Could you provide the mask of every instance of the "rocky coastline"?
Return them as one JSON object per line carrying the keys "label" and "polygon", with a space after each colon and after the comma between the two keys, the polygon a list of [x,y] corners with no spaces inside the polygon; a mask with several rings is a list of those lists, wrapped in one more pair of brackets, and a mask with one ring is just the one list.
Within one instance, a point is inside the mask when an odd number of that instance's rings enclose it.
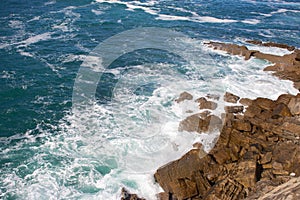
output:
{"label": "rocky coastline", "polygon": [[[191,115],[179,123],[179,130],[202,133],[216,130],[220,130],[220,137],[212,150],[207,154],[200,143],[196,143],[193,148],[179,159],[169,163],[159,168],[154,175],[156,182],[163,188],[164,192],[157,195],[159,200],[224,200],[257,199],[265,200],[270,199],[300,199],[300,95],[282,94],[275,100],[264,98],[251,99],[241,98],[228,92],[222,97],[211,95],[201,97],[196,100],[199,105],[199,113]],[[250,50],[245,46],[215,42],[206,43],[206,45],[214,49],[224,51],[232,55],[242,56],[247,60],[253,57],[267,60],[274,64],[265,68],[265,71],[272,71],[273,75],[283,79],[293,81],[294,87],[300,90],[300,50],[288,45],[269,42],[265,43],[258,41],[246,41],[249,43],[262,46],[284,48],[292,53],[281,56],[263,53],[258,51]],[[217,105],[214,100],[221,98],[231,105],[224,107],[224,114],[220,117],[211,114],[210,110],[216,109]],[[184,91],[175,102],[179,103],[183,101],[191,101],[194,96]],[[130,195],[125,189],[126,195],[121,198],[125,200],[142,199],[134,195]]]}

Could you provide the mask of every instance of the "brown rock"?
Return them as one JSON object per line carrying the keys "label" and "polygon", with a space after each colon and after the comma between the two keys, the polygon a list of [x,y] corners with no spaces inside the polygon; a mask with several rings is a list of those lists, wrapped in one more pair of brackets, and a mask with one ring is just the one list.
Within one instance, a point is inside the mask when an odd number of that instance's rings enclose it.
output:
{"label": "brown rock", "polygon": [[261,45],[262,43],[262,41],[256,40],[248,40],[245,42],[257,45]]}
{"label": "brown rock", "polygon": [[252,104],[252,100],[248,98],[241,98],[239,101],[239,103],[245,106],[250,106]]}
{"label": "brown rock", "polygon": [[239,183],[235,181],[230,179],[231,178],[226,178],[226,179],[219,182],[212,187],[207,193],[207,195],[202,199],[209,200],[238,200],[243,199],[245,198],[247,193],[244,187]]}
{"label": "brown rock", "polygon": [[241,184],[246,188],[249,188],[254,187],[257,180],[257,166],[256,161],[252,160],[247,160],[239,162],[237,166],[230,175],[235,180]]}
{"label": "brown rock", "polygon": [[186,154],[181,158],[166,165],[162,167],[157,170],[154,176],[156,181],[161,185],[165,192],[175,194],[173,195],[179,199],[186,199],[197,195],[198,194],[196,181],[192,181],[192,176],[195,171],[200,170],[203,165],[203,162],[208,161],[207,158],[203,160],[203,151],[199,149],[192,149]]}
{"label": "brown rock", "polygon": [[222,127],[222,120],[218,117],[214,115],[204,116],[201,114],[195,114],[188,117],[184,120],[180,122],[178,130],[180,131],[197,132],[199,133],[208,132],[215,130],[215,129],[220,130]]}
{"label": "brown rock", "polygon": [[270,47],[274,47],[283,48],[289,50],[289,51],[293,51],[295,48],[294,46],[290,46],[285,44],[276,43],[272,42],[268,42],[266,43],[262,43],[263,46]]}
{"label": "brown rock", "polygon": [[193,98],[193,97],[190,93],[186,92],[184,92],[180,94],[179,98],[175,100],[178,104],[179,103],[185,100],[192,100]]}
{"label": "brown rock", "polygon": [[206,100],[206,98],[202,97],[200,98],[199,98],[195,101],[199,103],[199,109],[206,109],[215,110],[217,107],[217,103],[214,103],[216,102]]}
{"label": "brown rock", "polygon": [[272,118],[285,117],[291,117],[292,115],[288,107],[284,104],[282,103],[277,104],[275,107],[274,107],[272,115],[273,115]]}
{"label": "brown rock", "polygon": [[241,98],[231,93],[227,92],[226,92],[224,96],[224,101],[231,103],[237,103],[237,101]]}
{"label": "brown rock", "polygon": [[225,106],[224,109],[226,113],[242,113],[244,109],[244,107],[242,106]]}
{"label": "brown rock", "polygon": [[233,127],[233,128],[238,129],[236,130],[251,132],[251,128],[252,128],[250,123],[248,122],[243,121],[239,120],[235,121],[234,120]]}
{"label": "brown rock", "polygon": [[291,98],[290,103],[289,101],[288,106],[290,110],[293,115],[300,115],[300,95],[296,95],[298,96]]}
{"label": "brown rock", "polygon": [[131,194],[124,188],[122,188],[121,195],[121,200],[145,200],[144,198],[140,198],[135,194]]}
{"label": "brown rock", "polygon": [[282,104],[288,105],[290,101],[290,100],[293,96],[294,95],[287,94],[283,94],[281,95],[277,98],[276,103],[284,103]]}
{"label": "brown rock", "polygon": [[263,109],[266,110],[271,111],[275,104],[272,100],[265,98],[256,98],[258,99],[254,100],[254,103]]}
{"label": "brown rock", "polygon": [[[275,187],[273,186],[271,190],[260,193],[261,195],[254,199],[263,200],[299,200],[300,198],[300,178],[293,178],[291,179],[285,183],[282,184]],[[269,183],[265,185],[271,185],[271,183]],[[251,200],[255,198],[249,198],[249,200],[251,199]],[[265,188],[267,187],[262,187]]]}
{"label": "brown rock", "polygon": [[260,159],[260,164],[264,165],[265,164],[270,163],[272,159],[272,152],[267,152],[267,153],[263,155],[261,161]]}

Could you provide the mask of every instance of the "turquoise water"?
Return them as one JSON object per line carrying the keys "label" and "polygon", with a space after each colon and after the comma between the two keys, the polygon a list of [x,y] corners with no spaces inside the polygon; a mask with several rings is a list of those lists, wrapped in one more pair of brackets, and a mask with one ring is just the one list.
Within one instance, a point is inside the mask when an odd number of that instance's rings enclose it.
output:
{"label": "turquoise water", "polygon": [[[226,42],[242,43],[247,39],[252,39],[285,43],[300,48],[300,1],[222,1],[196,1],[114,1],[104,0],[92,1],[88,0],[68,1],[16,1],[8,0],[0,4],[0,183],[0,199],[118,199],[121,187],[125,187],[151,199],[160,188],[155,184],[151,175],[161,165],[180,156],[190,148],[197,135],[177,132],[178,122],[186,115],[179,112],[194,105],[185,104],[181,108],[174,104],[174,100],[183,89],[201,95],[210,92],[220,93],[227,89],[242,95],[274,97],[283,92],[295,92],[289,82],[282,82],[262,72],[266,62],[253,59],[247,62],[237,58],[211,52],[200,44],[206,40],[214,40]],[[79,112],[72,110],[72,101],[73,87],[80,68],[94,48],[111,37],[125,31],[143,27],[164,28],[182,33],[191,39],[181,42],[183,51],[191,46],[197,50],[201,62],[194,65],[187,64],[183,59],[169,52],[152,49],[137,50],[123,55],[112,63],[100,79],[96,93],[96,100],[90,109]],[[215,67],[214,80],[202,70]],[[282,50],[272,49],[273,53],[282,53]],[[208,55],[211,59],[202,59]]]}

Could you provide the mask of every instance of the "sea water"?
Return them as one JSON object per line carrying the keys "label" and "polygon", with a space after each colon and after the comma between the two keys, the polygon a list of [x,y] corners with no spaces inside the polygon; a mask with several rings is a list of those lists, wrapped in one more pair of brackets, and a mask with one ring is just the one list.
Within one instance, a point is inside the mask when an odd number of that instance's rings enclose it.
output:
{"label": "sea water", "polygon": [[[249,0],[237,1],[229,0],[203,1],[199,0],[185,1],[152,0],[136,1],[115,0],[45,1],[16,1],[8,0],[0,4],[0,195],[1,199],[119,199],[122,186],[143,197],[152,200],[161,189],[152,176],[156,169],[169,162],[180,157],[190,149],[195,142],[203,142],[206,152],[212,148],[218,137],[218,132],[203,134],[178,132],[179,122],[192,113],[198,112],[197,104],[193,101],[185,101],[178,104],[174,101],[183,90],[189,92],[196,98],[210,94],[223,95],[225,90],[247,98],[263,97],[275,99],[282,93],[297,94],[292,82],[281,80],[262,70],[271,63],[253,58],[247,61],[238,56],[230,56],[223,52],[208,49],[203,43],[209,40],[245,44],[248,48],[278,55],[290,53],[285,49],[258,47],[244,43],[248,39],[285,43],[300,48],[300,3],[296,1],[267,0],[255,1]],[[97,63],[90,68],[92,72],[99,73],[98,64],[102,62],[101,57],[91,55],[95,48],[116,35],[143,27],[162,28],[184,34],[186,38],[176,48],[181,49],[183,57],[161,49],[140,49],[126,53],[113,61],[104,71],[100,69],[101,74],[95,88],[95,97],[86,108],[74,109],[74,86],[85,63]],[[213,114],[221,115],[224,102],[220,100],[218,109]],[[151,41],[147,40],[144,46],[151,45]],[[187,49],[195,51],[189,55]],[[198,62],[185,62],[191,60]]]}

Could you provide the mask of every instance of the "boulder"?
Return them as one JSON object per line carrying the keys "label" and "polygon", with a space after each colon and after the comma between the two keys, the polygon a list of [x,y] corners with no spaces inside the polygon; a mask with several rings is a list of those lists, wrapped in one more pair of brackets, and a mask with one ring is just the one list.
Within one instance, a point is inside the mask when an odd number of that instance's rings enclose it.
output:
{"label": "boulder", "polygon": [[190,93],[186,92],[184,92],[180,94],[179,98],[175,100],[178,104],[179,103],[185,100],[192,100],[193,98],[193,97]]}
{"label": "boulder", "polygon": [[222,127],[222,120],[218,117],[214,115],[206,115],[202,113],[198,113],[190,116],[180,122],[178,130],[181,131],[196,132],[200,133],[204,133],[209,132],[215,130],[220,130]]}

